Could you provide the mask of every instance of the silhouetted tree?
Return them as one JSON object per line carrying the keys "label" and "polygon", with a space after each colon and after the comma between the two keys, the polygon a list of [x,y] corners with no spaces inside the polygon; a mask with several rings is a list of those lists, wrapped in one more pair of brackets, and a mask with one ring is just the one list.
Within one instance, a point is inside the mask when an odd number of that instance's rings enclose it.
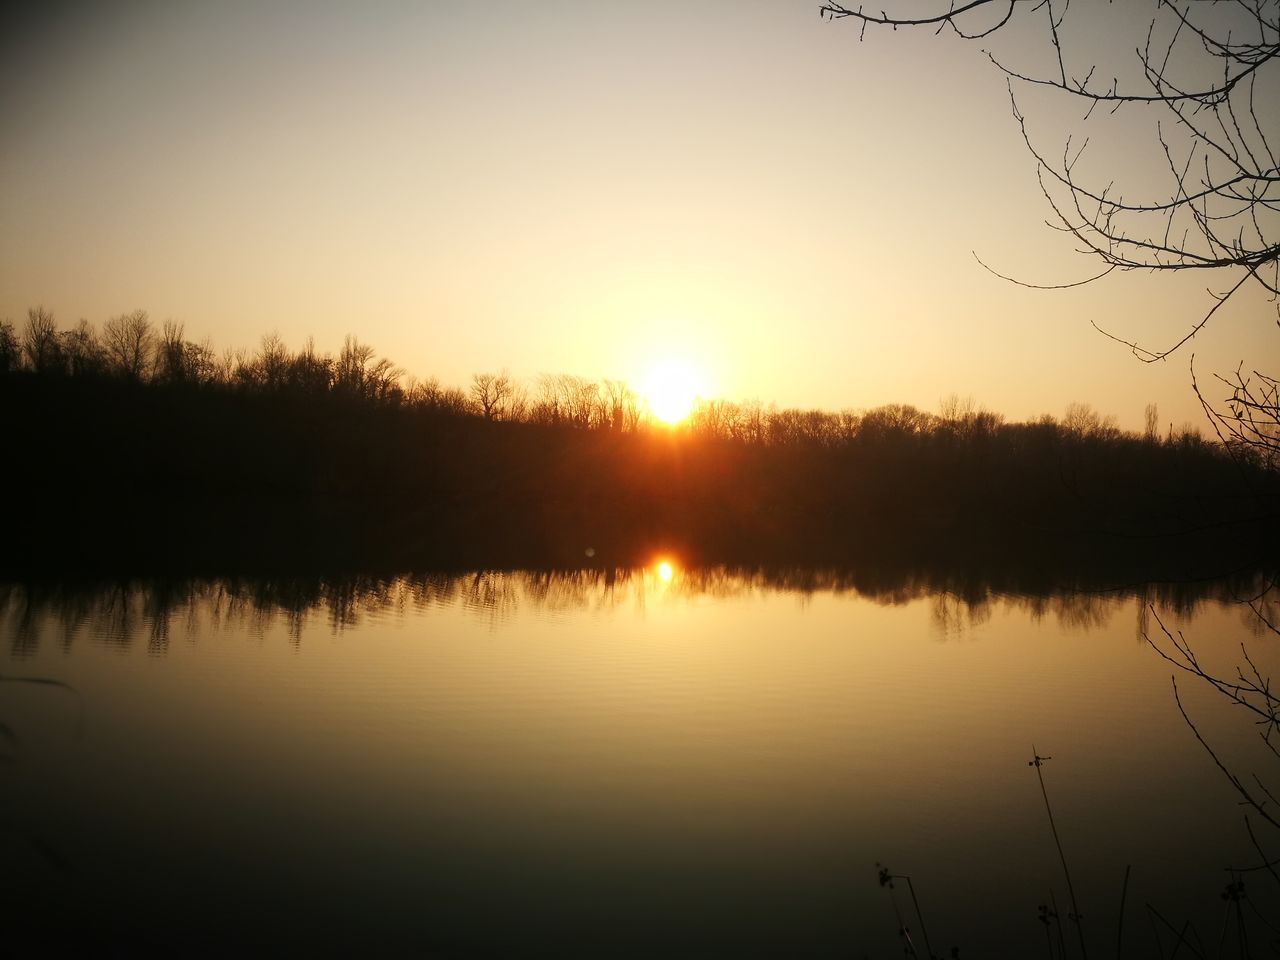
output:
{"label": "silhouetted tree", "polygon": [[606,380],[603,389],[594,381],[568,374],[545,374],[538,378],[535,400],[527,404],[529,417],[535,422],[551,424],[563,424],[585,429],[600,426],[613,426],[616,413],[619,424],[639,424],[640,414],[637,400],[624,383]]}
{"label": "silhouetted tree", "polygon": [[172,383],[185,383],[192,379],[188,364],[187,353],[188,345],[184,339],[184,328],[182,324],[167,319],[163,325],[155,350],[154,376],[159,382]]}
{"label": "silhouetted tree", "polygon": [[624,381],[605,379],[603,383],[602,400],[605,405],[604,423],[614,431],[633,431],[639,426],[640,410],[637,396]]}
{"label": "silhouetted tree", "polygon": [[376,361],[366,373],[365,398],[385,403],[397,403],[404,397],[399,382],[404,372],[386,357]]}
{"label": "silhouetted tree", "polygon": [[21,362],[21,350],[12,321],[0,321],[0,374],[5,373],[18,368]]}
{"label": "silhouetted tree", "polygon": [[957,394],[953,393],[939,401],[939,415],[944,423],[951,424],[959,424],[973,414],[976,406],[972,395],[961,399]]}
{"label": "silhouetted tree", "polygon": [[65,363],[53,314],[42,306],[28,309],[28,321],[23,335],[22,346],[29,368],[37,373],[56,373],[64,371]]}
{"label": "silhouetted tree", "polygon": [[411,381],[406,390],[406,398],[410,406],[435,414],[460,417],[467,413],[469,407],[467,396],[458,388],[443,387],[436,378],[432,377],[424,381]]}
{"label": "silhouetted tree", "polygon": [[596,382],[581,377],[565,375],[560,377],[566,405],[568,422],[573,426],[583,429],[592,428],[600,423],[602,411],[600,389]]}
{"label": "silhouetted tree", "polygon": [[334,389],[347,396],[363,400],[386,401],[400,398],[401,393],[398,382],[403,372],[387,359],[375,360],[375,352],[372,347],[358,342],[354,337],[347,335],[334,368]]}
{"label": "silhouetted tree", "polygon": [[533,422],[552,425],[559,424],[565,415],[560,398],[559,379],[556,375],[544,374],[537,379],[535,395],[530,407],[530,417]]}
{"label": "silhouetted tree", "polygon": [[335,367],[334,386],[341,392],[360,397],[364,394],[367,369],[374,356],[373,347],[359,343],[353,336],[348,335],[345,339]]}
{"label": "silhouetted tree", "polygon": [[256,382],[256,372],[245,348],[227,348],[220,359],[219,368],[219,381],[225,384],[238,386],[244,388],[251,388]]}
{"label": "silhouetted tree", "polygon": [[257,382],[266,390],[280,390],[285,384],[286,374],[289,358],[288,351],[282,339],[274,331],[262,338],[254,364]]}
{"label": "silhouetted tree", "polygon": [[910,405],[893,404],[883,406],[867,412],[862,418],[859,436],[869,441],[900,440],[914,435],[931,426],[931,415]]}
{"label": "silhouetted tree", "polygon": [[689,419],[689,429],[695,436],[725,440],[733,438],[737,410],[735,404],[724,400],[711,400],[698,404]]}
{"label": "silhouetted tree", "polygon": [[1087,403],[1074,402],[1069,404],[1061,423],[1062,428],[1068,435],[1077,439],[1105,439],[1119,435],[1119,430],[1114,416],[1105,417],[1096,411]]}
{"label": "silhouetted tree", "polygon": [[511,415],[513,402],[516,397],[516,385],[506,370],[499,373],[478,373],[473,375],[470,393],[478,411],[486,420],[497,420],[506,419]]}
{"label": "silhouetted tree", "polygon": [[151,371],[155,336],[147,312],[140,309],[108,320],[104,325],[102,342],[109,364],[122,376],[137,381],[144,379]]}
{"label": "silhouetted tree", "polygon": [[60,342],[65,361],[67,372],[74,376],[88,376],[101,374],[105,367],[105,357],[93,326],[86,319],[81,319],[75,329],[60,333]]}
{"label": "silhouetted tree", "polygon": [[313,338],[309,337],[302,350],[288,361],[288,368],[285,375],[288,386],[292,389],[301,393],[315,395],[324,394],[331,388],[334,374],[334,363],[330,356],[317,354]]}

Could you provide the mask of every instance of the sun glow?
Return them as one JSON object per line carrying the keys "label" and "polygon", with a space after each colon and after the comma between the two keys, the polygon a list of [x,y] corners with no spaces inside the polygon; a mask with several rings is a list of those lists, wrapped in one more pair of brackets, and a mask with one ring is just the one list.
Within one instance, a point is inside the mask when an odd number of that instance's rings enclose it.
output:
{"label": "sun glow", "polygon": [[669,555],[655,557],[650,563],[649,568],[650,574],[653,578],[658,589],[665,590],[673,584],[680,572],[677,560]]}
{"label": "sun glow", "polygon": [[668,360],[656,366],[644,381],[643,392],[649,408],[654,417],[667,424],[674,425],[687,418],[694,408],[701,391],[700,381],[688,364],[677,360]]}

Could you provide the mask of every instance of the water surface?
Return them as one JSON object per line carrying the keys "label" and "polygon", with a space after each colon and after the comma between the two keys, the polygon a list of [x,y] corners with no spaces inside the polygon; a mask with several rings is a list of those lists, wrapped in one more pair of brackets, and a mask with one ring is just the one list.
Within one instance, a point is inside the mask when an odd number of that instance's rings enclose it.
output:
{"label": "water surface", "polygon": [[[1052,756],[1043,771],[1090,939],[1113,952],[1124,871],[1129,864],[1127,956],[1158,955],[1159,915],[1215,944],[1224,920],[1225,867],[1256,863],[1237,798],[1177,712],[1168,666],[1140,636],[1164,637],[1153,615],[1191,640],[1208,665],[1230,671],[1245,640],[1259,664],[1277,663],[1276,640],[1240,602],[1253,583],[1033,595],[998,593],[980,583],[880,582],[842,572],[658,568],[625,571],[491,572],[383,577],[9,585],[0,591],[0,675],[54,679],[67,686],[0,683],[0,721],[12,734],[3,777],[6,924],[28,936],[127,951],[342,953],[370,949],[445,954],[901,956],[895,905],[922,936],[903,883],[878,885],[877,862],[913,878],[935,953],[959,945],[962,956],[1044,952],[1040,903],[1070,909],[1031,754]],[[1183,705],[1226,760],[1265,771],[1252,726],[1200,682],[1180,680]]]}

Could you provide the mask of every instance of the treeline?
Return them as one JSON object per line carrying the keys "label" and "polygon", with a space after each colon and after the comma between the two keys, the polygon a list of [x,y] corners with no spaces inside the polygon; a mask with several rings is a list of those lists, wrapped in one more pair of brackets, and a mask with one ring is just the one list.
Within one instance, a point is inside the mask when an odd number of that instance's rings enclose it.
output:
{"label": "treeline", "polygon": [[831,413],[709,401],[675,431],[654,422],[625,383],[551,375],[527,385],[503,373],[477,374],[466,389],[413,379],[351,336],[336,356],[307,345],[295,353],[271,334],[253,351],[224,351],[186,340],[179,324],[154,325],[141,310],[113,318],[98,331],[86,323],[61,331],[48,311],[33,308],[23,328],[0,324],[0,394],[11,466],[0,480],[8,509],[5,565],[146,563],[227,569],[247,563],[544,565],[550,563],[627,562],[661,546],[708,560],[816,559],[866,553],[996,552],[1012,548],[1094,556],[1100,536],[1115,550],[1166,560],[1175,554],[1220,560],[1273,530],[1278,475],[1256,459],[1188,431],[1160,431],[1152,408],[1145,434],[1126,433],[1084,404],[1075,404],[1063,416],[1018,424],[954,398],[932,414],[904,405]]}
{"label": "treeline", "polygon": [[[292,353],[277,334],[264,335],[257,350],[228,349],[219,354],[208,340],[198,343],[185,339],[183,325],[169,320],[157,327],[142,309],[110,318],[100,331],[83,318],[73,329],[59,330],[51,312],[39,306],[28,311],[26,326],[19,331],[12,321],[0,321],[0,374],[24,372],[57,377],[113,378],[125,382],[295,396],[338,396],[366,403],[502,421],[633,432],[655,425],[635,392],[622,380],[597,381],[567,374],[541,375],[531,386],[505,373],[476,373],[466,389],[441,385],[434,377],[421,381],[348,334],[337,356],[317,352],[313,339]],[[701,401],[682,428],[694,437],[769,446],[802,444],[830,447],[911,437],[971,441],[1009,431],[1028,430],[1060,434],[1064,439],[1114,442],[1133,438],[1119,430],[1114,417],[1101,415],[1088,404],[1072,403],[1061,420],[1048,413],[1029,424],[1007,424],[1003,416],[952,395],[942,400],[937,415],[909,405],[892,404],[865,411],[843,410],[781,409],[758,402]],[[1148,406],[1143,441],[1193,447],[1205,444],[1197,427],[1188,423],[1162,433],[1154,406]],[[1242,448],[1240,456],[1255,456]]]}
{"label": "treeline", "polygon": [[644,420],[637,396],[626,384],[615,380],[596,382],[569,375],[545,375],[530,389],[505,373],[476,373],[467,390],[442,385],[435,379],[418,380],[349,334],[337,355],[318,352],[310,339],[298,352],[291,352],[277,334],[264,335],[257,350],[229,349],[219,354],[208,340],[198,343],[185,339],[183,325],[169,320],[158,326],[140,309],[109,319],[99,331],[85,319],[72,329],[59,330],[51,311],[32,307],[21,331],[10,321],[0,321],[0,374],[21,373],[262,394],[301,396],[334,396],[362,403],[498,421],[561,424],[590,429],[638,430]]}

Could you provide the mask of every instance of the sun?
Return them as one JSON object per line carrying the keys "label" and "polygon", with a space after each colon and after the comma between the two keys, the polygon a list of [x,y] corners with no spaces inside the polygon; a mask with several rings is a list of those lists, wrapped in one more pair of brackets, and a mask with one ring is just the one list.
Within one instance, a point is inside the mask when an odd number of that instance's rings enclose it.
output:
{"label": "sun", "polygon": [[689,416],[693,410],[701,391],[699,379],[688,364],[679,360],[667,360],[654,367],[643,384],[643,393],[652,414],[659,420],[669,425],[677,424]]}

